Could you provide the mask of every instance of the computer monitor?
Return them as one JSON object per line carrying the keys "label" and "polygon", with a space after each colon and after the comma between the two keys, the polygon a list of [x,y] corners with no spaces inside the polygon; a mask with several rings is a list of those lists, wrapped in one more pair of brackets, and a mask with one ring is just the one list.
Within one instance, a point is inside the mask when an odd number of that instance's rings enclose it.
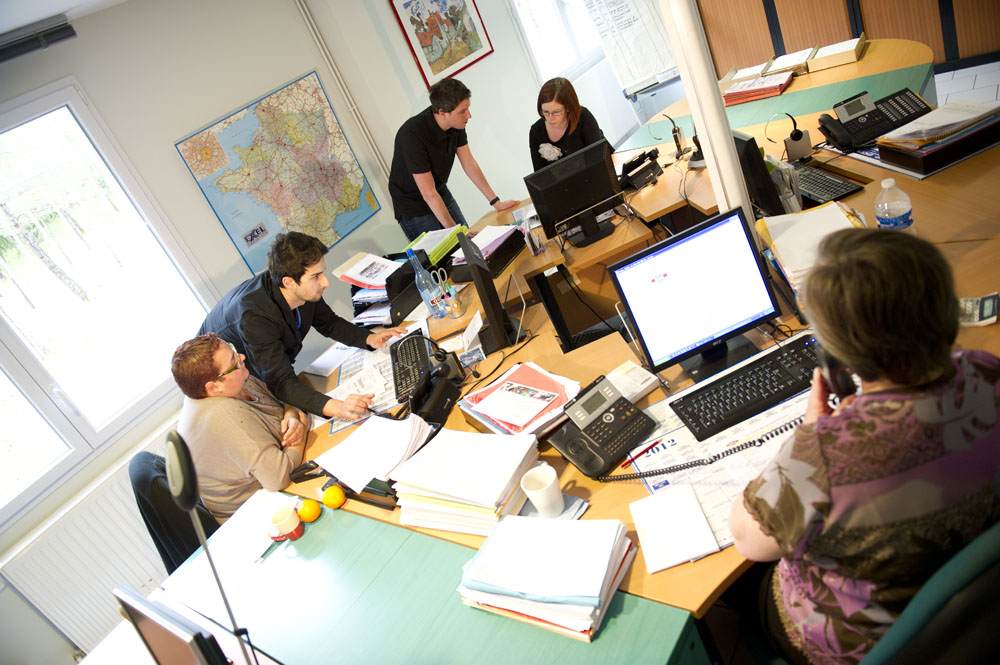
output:
{"label": "computer monitor", "polygon": [[483,353],[487,355],[516,343],[524,334],[517,319],[508,316],[498,296],[488,264],[480,249],[464,232],[457,233],[460,248],[463,253],[482,307],[484,321],[479,337]]}
{"label": "computer monitor", "polygon": [[612,159],[610,146],[604,138],[525,177],[524,181],[547,238],[561,236],[577,247],[586,246],[613,233],[612,223],[603,218],[613,216],[613,209],[619,202],[622,192]]}
{"label": "computer monitor", "polygon": [[608,267],[609,273],[629,316],[631,325],[648,364],[656,373],[678,362],[696,382],[751,356],[757,349],[741,334],[778,315],[779,309],[761,257],[742,208],[714,216]]}
{"label": "computer monitor", "polygon": [[785,214],[784,208],[779,197],[778,190],[769,173],[762,155],[754,137],[738,131],[733,130],[732,132],[741,168],[751,201],[756,208],[765,216],[773,216]]}
{"label": "computer monitor", "polygon": [[147,599],[130,589],[119,586],[113,591],[127,618],[133,625],[156,663],[160,665],[227,665],[229,662],[213,635],[164,605]]}

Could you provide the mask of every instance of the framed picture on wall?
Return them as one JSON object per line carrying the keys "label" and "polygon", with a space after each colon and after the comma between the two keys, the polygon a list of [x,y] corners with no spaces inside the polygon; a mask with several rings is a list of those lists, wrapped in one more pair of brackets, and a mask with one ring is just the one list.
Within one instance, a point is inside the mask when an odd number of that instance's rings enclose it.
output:
{"label": "framed picture on wall", "polygon": [[474,0],[389,0],[427,87],[441,80],[454,75],[494,51]]}

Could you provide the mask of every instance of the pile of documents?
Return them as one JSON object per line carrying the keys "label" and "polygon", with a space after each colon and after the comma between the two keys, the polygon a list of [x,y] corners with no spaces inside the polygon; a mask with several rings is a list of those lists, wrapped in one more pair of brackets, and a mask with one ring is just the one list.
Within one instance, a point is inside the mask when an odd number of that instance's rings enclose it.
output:
{"label": "pile of documents", "polygon": [[801,297],[801,288],[804,278],[815,262],[819,242],[828,234],[838,230],[864,224],[847,207],[835,202],[830,202],[807,211],[763,218],[757,221],[756,228],[758,234],[770,250],[782,274],[794,291],[797,297]]}
{"label": "pile of documents", "polygon": [[344,263],[334,269],[333,274],[340,280],[364,289],[380,289],[384,291],[387,277],[400,267],[400,263],[368,253],[360,252]]}
{"label": "pile of documents", "polygon": [[468,227],[463,225],[455,226],[423,233],[408,245],[405,249],[424,250],[427,254],[428,258],[432,265],[436,265],[458,245],[458,232],[468,232]]}
{"label": "pile of documents", "polygon": [[793,75],[791,71],[763,76],[758,78],[746,79],[733,84],[723,93],[724,105],[728,106],[779,95],[790,84]]}
{"label": "pile of documents", "polygon": [[598,631],[612,597],[629,569],[636,551],[620,520],[586,520],[562,521],[513,516],[506,518],[498,524],[478,551],[464,567],[459,593],[467,605],[589,642]]}
{"label": "pile of documents", "polygon": [[538,452],[534,435],[503,435],[472,433],[443,429],[424,448],[394,469],[391,475],[400,508],[400,524],[487,536],[502,516],[518,514],[526,498],[520,487],[520,478],[537,460]]}
{"label": "pile of documents", "polygon": [[[484,228],[471,237],[474,244],[479,248],[485,259],[489,260],[492,255],[512,234],[516,233],[523,234],[519,226],[503,226],[493,225]],[[452,265],[463,265],[467,262],[463,253],[459,252],[452,258]]]}
{"label": "pile of documents", "polygon": [[394,476],[394,470],[403,462],[411,457],[424,443],[432,432],[432,428],[418,416],[412,414],[402,421],[378,416],[369,418],[339,444],[315,458],[316,463],[355,492],[360,494],[369,482],[375,479],[385,481]]}
{"label": "pile of documents", "polygon": [[551,373],[531,362],[517,364],[498,379],[484,388],[469,394],[459,402],[459,407],[475,427],[503,434],[533,433],[562,414],[566,403],[578,395],[580,388],[579,383]]}
{"label": "pile of documents", "polygon": [[957,101],[948,103],[888,133],[877,139],[879,158],[885,162],[926,174],[939,170],[988,148],[1000,141],[1000,102]]}

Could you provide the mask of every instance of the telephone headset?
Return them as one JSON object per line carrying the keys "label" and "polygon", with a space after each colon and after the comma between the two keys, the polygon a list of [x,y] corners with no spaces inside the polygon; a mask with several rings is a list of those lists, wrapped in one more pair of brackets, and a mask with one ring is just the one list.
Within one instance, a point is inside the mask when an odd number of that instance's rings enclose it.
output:
{"label": "telephone headset", "polygon": [[808,132],[798,128],[797,123],[793,115],[786,112],[773,114],[765,126],[765,135],[768,141],[772,143],[778,143],[767,135],[767,126],[774,117],[780,115],[785,115],[792,121],[792,129],[788,137],[784,139],[785,151],[785,157],[790,162],[801,159],[810,155],[812,151],[812,146]]}
{"label": "telephone headset", "polygon": [[929,112],[930,108],[918,95],[907,88],[873,102],[867,90],[834,105],[835,118],[827,114],[819,115],[819,129],[826,138],[827,142],[843,152],[850,152],[861,148],[883,135]]}
{"label": "telephone headset", "polygon": [[674,157],[675,159],[679,159],[693,148],[689,147],[684,149],[684,136],[683,131],[668,114],[662,113],[663,117],[667,118],[672,123],[672,131],[671,131],[676,150]]}
{"label": "telephone headset", "polygon": [[825,350],[818,340],[815,340],[815,353],[824,378],[830,390],[839,400],[857,393],[857,387],[850,372],[846,370],[842,364]]}

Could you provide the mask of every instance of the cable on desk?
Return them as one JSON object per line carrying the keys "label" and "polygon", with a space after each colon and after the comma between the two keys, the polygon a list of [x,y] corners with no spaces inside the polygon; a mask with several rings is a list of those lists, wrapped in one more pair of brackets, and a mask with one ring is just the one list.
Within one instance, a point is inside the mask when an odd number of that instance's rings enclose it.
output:
{"label": "cable on desk", "polygon": [[573,283],[567,277],[566,272],[560,269],[559,272],[563,279],[583,305],[594,314],[598,321],[606,326],[614,333],[618,331],[605,319],[588,303],[584,299]]}
{"label": "cable on desk", "polygon": [[463,395],[471,393],[477,386],[490,377],[501,367],[506,359],[513,356],[538,335],[532,333],[530,329],[524,328],[527,338],[508,355],[505,348],[501,353],[501,359],[493,369],[487,374],[480,377]]}

